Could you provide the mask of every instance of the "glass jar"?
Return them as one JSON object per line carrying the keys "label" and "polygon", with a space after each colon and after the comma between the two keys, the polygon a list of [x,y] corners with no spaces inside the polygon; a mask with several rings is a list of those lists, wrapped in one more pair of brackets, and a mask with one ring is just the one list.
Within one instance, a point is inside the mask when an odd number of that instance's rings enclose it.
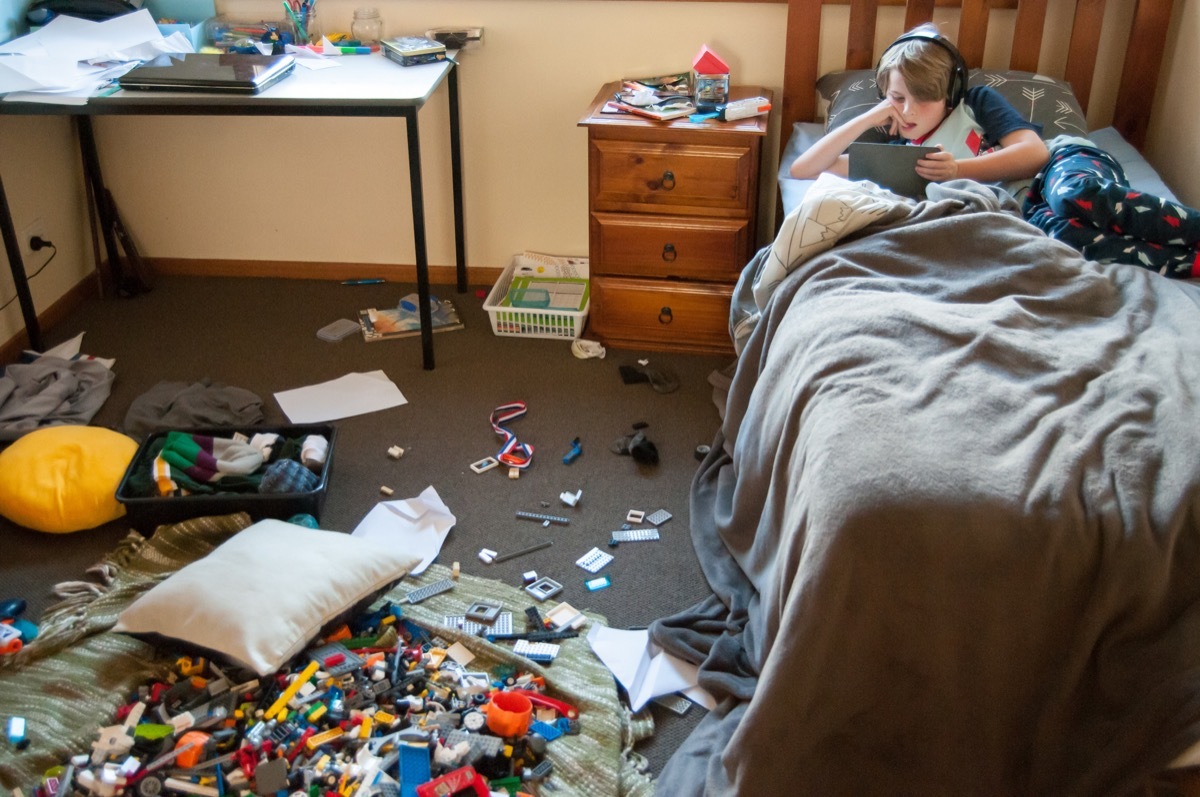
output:
{"label": "glass jar", "polygon": [[365,46],[378,44],[383,34],[383,22],[377,8],[370,7],[355,9],[351,26],[351,37]]}

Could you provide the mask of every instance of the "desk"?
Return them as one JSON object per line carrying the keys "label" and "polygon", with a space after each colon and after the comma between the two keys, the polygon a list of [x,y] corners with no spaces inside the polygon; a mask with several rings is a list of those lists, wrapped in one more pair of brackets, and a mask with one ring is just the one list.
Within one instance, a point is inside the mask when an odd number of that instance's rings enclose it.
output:
{"label": "desk", "polygon": [[[0,114],[45,115],[71,115],[78,124],[85,176],[95,197],[109,263],[120,264],[120,255],[105,197],[102,175],[91,123],[92,115],[195,115],[403,117],[406,127],[416,266],[421,319],[423,365],[428,371],[434,367],[423,195],[417,114],[443,81],[448,82],[449,130],[452,167],[457,289],[461,293],[467,290],[457,69],[454,61],[402,68],[381,54],[341,57],[337,68],[313,70],[297,65],[293,74],[255,96],[184,92],[120,91],[106,97],[91,98],[84,106],[0,101]],[[0,179],[0,227],[31,348],[42,351],[42,337],[4,187]]]}

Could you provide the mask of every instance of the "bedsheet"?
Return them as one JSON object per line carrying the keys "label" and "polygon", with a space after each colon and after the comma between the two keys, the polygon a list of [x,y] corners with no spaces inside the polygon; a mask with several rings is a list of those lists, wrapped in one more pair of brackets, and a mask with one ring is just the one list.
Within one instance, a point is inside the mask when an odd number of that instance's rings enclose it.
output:
{"label": "bedsheet", "polygon": [[691,609],[652,624],[652,638],[670,652],[701,664],[701,684],[721,701],[670,760],[657,782],[658,795],[926,794],[1117,794],[1126,792],[1200,737],[1200,288],[1127,266],[1094,264],[1007,211],[951,197],[912,206],[903,216],[888,216],[794,267],[772,292],[736,364],[716,442],[696,475],[691,496],[692,538],[714,595]]}

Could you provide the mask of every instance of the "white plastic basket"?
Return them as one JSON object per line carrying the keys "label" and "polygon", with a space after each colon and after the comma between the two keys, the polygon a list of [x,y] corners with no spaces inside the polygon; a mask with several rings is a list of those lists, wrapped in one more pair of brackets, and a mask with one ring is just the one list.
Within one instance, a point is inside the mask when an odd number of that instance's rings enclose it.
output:
{"label": "white plastic basket", "polygon": [[498,336],[525,337],[553,339],[577,339],[583,334],[590,304],[590,297],[581,310],[539,309],[504,306],[503,302],[508,294],[513,280],[518,274],[534,276],[588,278],[588,259],[581,257],[562,257],[530,252],[525,252],[514,256],[493,287],[484,303],[494,334]]}

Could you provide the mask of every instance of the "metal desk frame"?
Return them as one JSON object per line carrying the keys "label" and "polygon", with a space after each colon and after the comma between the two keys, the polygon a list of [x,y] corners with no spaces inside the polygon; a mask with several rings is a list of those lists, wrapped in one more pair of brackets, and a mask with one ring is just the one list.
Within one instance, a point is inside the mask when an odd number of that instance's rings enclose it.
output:
{"label": "metal desk frame", "polygon": [[[85,180],[89,182],[100,220],[109,264],[120,264],[120,254],[112,226],[91,119],[101,115],[138,115],[399,117],[405,119],[420,313],[423,367],[432,371],[434,364],[423,187],[417,114],[441,83],[447,81],[452,169],[457,290],[461,293],[467,289],[463,211],[462,170],[457,64],[454,60],[413,67],[402,67],[378,53],[366,56],[348,56],[341,59],[342,67],[313,71],[297,65],[294,74],[257,95],[247,96],[200,93],[119,91],[107,97],[91,98],[84,106],[0,101],[0,115],[73,115],[78,128]],[[4,185],[0,178],[0,228],[31,349],[43,350],[42,335]]]}

